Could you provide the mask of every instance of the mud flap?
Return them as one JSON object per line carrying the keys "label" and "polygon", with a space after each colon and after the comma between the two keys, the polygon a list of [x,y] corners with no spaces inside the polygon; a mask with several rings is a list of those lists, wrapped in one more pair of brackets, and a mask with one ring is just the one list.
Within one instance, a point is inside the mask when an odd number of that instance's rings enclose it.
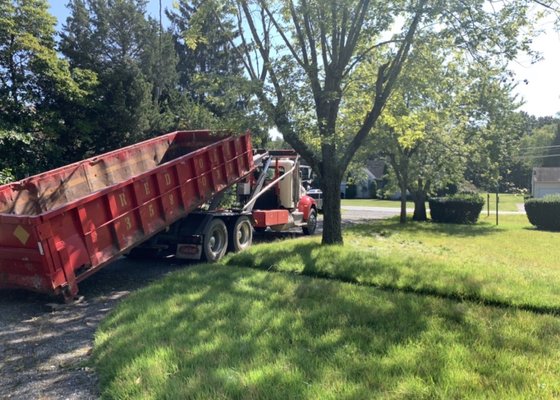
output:
{"label": "mud flap", "polygon": [[177,244],[176,258],[181,259],[200,260],[202,255],[202,244]]}

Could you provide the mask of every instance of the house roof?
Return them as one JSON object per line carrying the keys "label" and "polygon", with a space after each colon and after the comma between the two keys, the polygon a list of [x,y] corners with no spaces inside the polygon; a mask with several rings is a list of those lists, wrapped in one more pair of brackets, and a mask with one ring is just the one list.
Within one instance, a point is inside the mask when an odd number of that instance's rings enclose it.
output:
{"label": "house roof", "polygon": [[384,174],[385,160],[383,159],[375,159],[373,160],[367,160],[366,166],[373,176],[374,179],[382,179]]}
{"label": "house roof", "polygon": [[533,182],[560,182],[560,167],[537,167],[533,169]]}

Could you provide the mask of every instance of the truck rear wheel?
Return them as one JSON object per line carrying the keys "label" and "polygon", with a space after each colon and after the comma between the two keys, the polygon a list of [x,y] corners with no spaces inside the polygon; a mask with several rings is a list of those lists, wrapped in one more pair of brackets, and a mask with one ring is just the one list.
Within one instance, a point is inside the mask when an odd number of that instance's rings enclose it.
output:
{"label": "truck rear wheel", "polygon": [[315,232],[317,225],[317,212],[315,209],[311,209],[307,220],[307,225],[303,227],[302,228],[304,234],[309,235],[313,235]]}
{"label": "truck rear wheel", "polygon": [[229,241],[229,247],[230,251],[236,252],[241,251],[251,246],[252,242],[253,234],[253,229],[252,224],[248,216],[242,216],[237,219],[233,225],[230,230]]}
{"label": "truck rear wheel", "polygon": [[225,224],[220,218],[213,218],[204,231],[204,238],[202,251],[204,259],[209,262],[215,262],[222,258],[226,253],[228,246],[228,232]]}

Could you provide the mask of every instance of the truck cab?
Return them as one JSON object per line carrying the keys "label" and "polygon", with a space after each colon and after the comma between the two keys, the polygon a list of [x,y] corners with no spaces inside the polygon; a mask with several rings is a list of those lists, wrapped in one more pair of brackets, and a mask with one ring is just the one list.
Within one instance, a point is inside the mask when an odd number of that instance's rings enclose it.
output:
{"label": "truck cab", "polygon": [[257,169],[259,174],[253,184],[253,194],[247,203],[246,209],[252,210],[254,227],[258,231],[264,230],[268,227],[273,230],[278,231],[288,230],[294,227],[301,227],[305,234],[313,234],[316,228],[317,220],[317,205],[314,199],[307,195],[302,183],[300,173],[299,156],[293,150],[278,150],[268,152],[268,156],[264,158],[262,163]]}

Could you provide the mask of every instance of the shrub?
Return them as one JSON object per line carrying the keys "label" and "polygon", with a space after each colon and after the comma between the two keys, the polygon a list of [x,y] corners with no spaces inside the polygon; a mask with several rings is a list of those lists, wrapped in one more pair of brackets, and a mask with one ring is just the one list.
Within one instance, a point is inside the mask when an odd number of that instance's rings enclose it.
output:
{"label": "shrub", "polygon": [[483,197],[477,194],[459,194],[445,197],[438,197],[429,199],[430,212],[432,220],[436,222],[466,224],[475,224],[484,205],[484,201]]}
{"label": "shrub", "polygon": [[542,198],[534,198],[526,200],[525,205],[526,213],[530,223],[539,229],[552,230],[560,230],[560,194],[554,194],[552,195],[548,195]]}

